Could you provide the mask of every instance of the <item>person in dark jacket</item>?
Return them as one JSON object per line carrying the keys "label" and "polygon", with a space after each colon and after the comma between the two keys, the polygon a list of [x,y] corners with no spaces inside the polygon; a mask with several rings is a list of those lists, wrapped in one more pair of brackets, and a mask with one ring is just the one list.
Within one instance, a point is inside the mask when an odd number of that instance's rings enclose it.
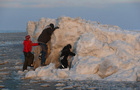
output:
{"label": "person in dark jacket", "polygon": [[38,43],[32,43],[31,38],[30,40],[30,35],[28,35],[24,38],[26,39],[23,41],[24,48],[23,49],[25,60],[23,66],[23,71],[26,70],[27,70],[27,66],[32,66],[33,64],[34,56],[31,52],[32,50],[32,46],[36,46],[40,44]]}
{"label": "person in dark jacket", "polygon": [[48,49],[47,43],[50,41],[51,37],[51,36],[56,29],[59,29],[59,27],[54,27],[54,24],[50,23],[50,25],[42,31],[42,32],[38,38],[38,42],[39,42],[42,50],[41,51],[41,66],[45,66],[45,62],[47,57],[48,51],[47,53]]}
{"label": "person in dark jacket", "polygon": [[63,69],[67,68],[68,66],[68,59],[67,61],[68,56],[75,56],[75,53],[71,52],[70,49],[72,48],[70,44],[66,45],[61,51],[61,53],[59,59],[59,60],[61,64],[58,68]]}

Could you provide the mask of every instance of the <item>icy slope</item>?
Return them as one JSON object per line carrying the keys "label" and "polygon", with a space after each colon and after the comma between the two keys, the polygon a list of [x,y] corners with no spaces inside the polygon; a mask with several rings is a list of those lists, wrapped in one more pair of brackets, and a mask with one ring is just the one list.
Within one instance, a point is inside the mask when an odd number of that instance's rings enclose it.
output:
{"label": "icy slope", "polygon": [[[56,30],[52,36],[52,38],[49,44],[50,46],[50,54],[46,61],[48,61],[46,63],[51,65],[49,65],[41,68],[41,67],[37,68],[35,71],[31,71],[26,74],[26,77],[39,77],[43,79],[54,79],[52,80],[68,78],[75,79],[89,79],[89,78],[94,80],[96,79],[119,81],[136,81],[138,76],[140,76],[140,69],[139,71],[140,65],[140,33],[138,32],[134,32],[125,30],[121,30],[118,26],[108,25],[103,25],[99,23],[95,22],[87,21],[79,18],[61,17],[57,19],[51,19],[41,18],[39,22],[35,22],[29,21],[27,25],[27,30],[28,32],[32,37],[33,42],[35,42],[42,31],[48,24],[53,23],[57,26],[61,27],[59,28],[61,29]],[[71,44],[73,46],[73,50],[76,54],[77,55],[70,60],[69,60],[71,64],[71,68],[69,71],[68,69],[64,70],[55,69],[59,64],[58,59],[60,50],[67,44]],[[40,50],[39,46],[34,49],[36,63],[39,67],[39,62],[37,59]],[[55,64],[50,64],[50,63],[54,63]]]}

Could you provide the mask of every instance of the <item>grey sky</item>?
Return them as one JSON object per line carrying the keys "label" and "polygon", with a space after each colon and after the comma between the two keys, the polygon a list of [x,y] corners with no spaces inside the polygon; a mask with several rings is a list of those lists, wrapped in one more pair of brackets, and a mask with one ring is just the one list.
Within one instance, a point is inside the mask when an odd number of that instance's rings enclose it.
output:
{"label": "grey sky", "polygon": [[116,25],[124,29],[139,29],[140,31],[140,0],[0,0],[0,30],[26,30],[26,25],[28,21],[37,21],[41,18],[43,17],[48,18],[57,18],[61,16],[66,16],[74,18],[76,17],[80,17],[83,19],[100,22],[101,24],[105,24]]}

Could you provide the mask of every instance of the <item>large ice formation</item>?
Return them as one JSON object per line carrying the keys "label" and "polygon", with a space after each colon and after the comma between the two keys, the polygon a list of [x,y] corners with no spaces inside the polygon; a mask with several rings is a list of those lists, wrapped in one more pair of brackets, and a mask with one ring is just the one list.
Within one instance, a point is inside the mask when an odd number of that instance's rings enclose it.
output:
{"label": "large ice formation", "polygon": [[[41,18],[38,22],[29,21],[27,25],[27,30],[28,34],[32,36],[32,41],[37,43],[37,39],[40,34],[45,27],[51,23],[55,23],[55,26],[59,26],[60,28],[56,30],[53,34],[49,43],[50,48],[50,52],[49,56],[46,61],[47,66],[43,67],[39,67],[38,68],[40,60],[39,62],[38,57],[40,51],[40,47],[35,47],[34,50],[36,64],[36,68],[37,67],[35,71],[29,71],[26,75],[25,77],[27,78],[31,77],[32,78],[38,77],[44,80],[49,79],[53,80],[64,79],[72,79],[77,80],[77,79],[81,80],[85,79],[100,80],[124,81],[137,81],[140,76],[140,32],[137,32],[125,30],[120,29],[118,26],[108,25],[103,25],[97,22],[87,21],[80,18],[60,17],[56,19],[45,18]],[[60,70],[62,69],[56,69],[55,67],[59,66],[59,64],[58,59],[60,50],[67,44],[71,44],[73,48],[72,49],[76,54],[76,56],[71,58],[69,61],[70,69],[66,69]]]}

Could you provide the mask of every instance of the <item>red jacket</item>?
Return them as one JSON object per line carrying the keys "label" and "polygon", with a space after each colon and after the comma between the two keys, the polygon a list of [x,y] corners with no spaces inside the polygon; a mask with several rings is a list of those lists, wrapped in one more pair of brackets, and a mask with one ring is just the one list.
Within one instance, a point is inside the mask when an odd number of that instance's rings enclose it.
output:
{"label": "red jacket", "polygon": [[32,41],[28,40],[24,40],[23,43],[24,47],[23,52],[31,52],[32,48],[32,46],[36,46],[40,44],[36,43],[32,43]]}

